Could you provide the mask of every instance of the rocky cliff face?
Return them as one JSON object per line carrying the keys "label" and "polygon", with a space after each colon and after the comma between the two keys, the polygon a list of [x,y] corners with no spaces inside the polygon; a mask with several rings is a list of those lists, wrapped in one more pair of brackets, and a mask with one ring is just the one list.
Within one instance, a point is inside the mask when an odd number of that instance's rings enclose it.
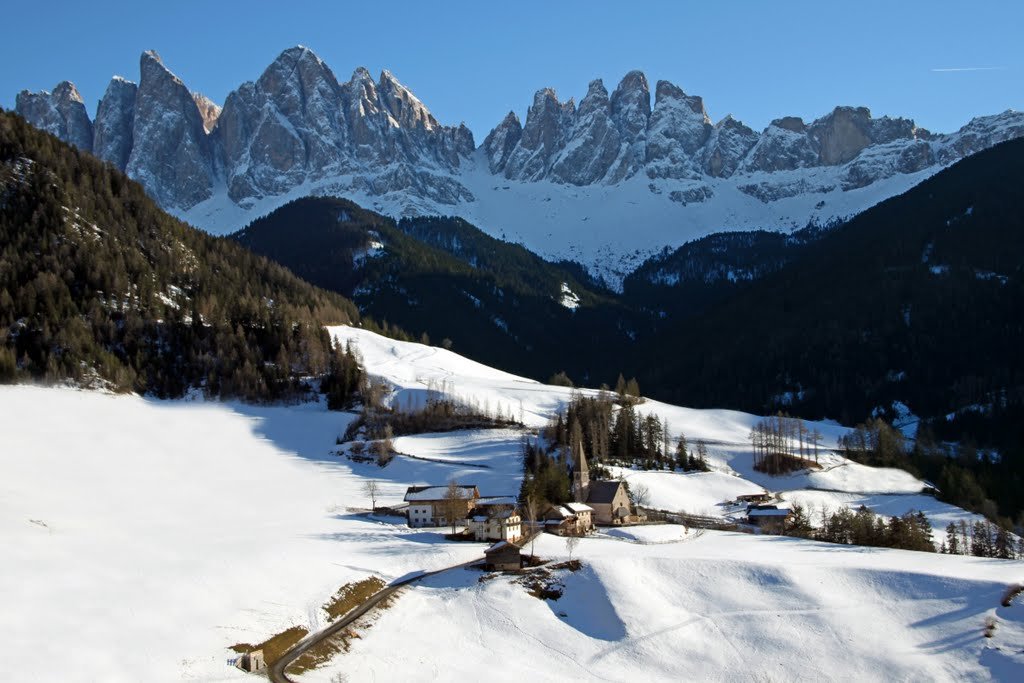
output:
{"label": "rocky cliff face", "polygon": [[16,112],[37,127],[85,151],[93,151],[93,127],[80,94],[72,83],[64,80],[50,92],[44,91],[37,93],[23,91],[16,97]]}
{"label": "rocky cliff face", "polygon": [[202,115],[192,94],[180,79],[164,66],[159,56],[154,51],[146,51],[140,59],[140,80],[136,95],[132,134],[132,147],[126,167],[127,174],[141,183],[150,195],[165,207],[189,208],[212,196],[215,180],[214,146],[207,136]]}
{"label": "rocky cliff face", "polygon": [[441,126],[426,107],[388,71],[375,82],[365,69],[359,69],[343,84],[309,48],[297,47],[284,51],[254,83],[245,83],[227,96],[223,109],[203,95],[189,91],[185,84],[164,66],[156,52],[147,52],[141,57],[139,85],[115,77],[100,103],[94,127],[74,86],[64,82],[51,93],[22,93],[18,98],[18,112],[34,124],[114,164],[140,182],[163,207],[183,213],[213,196],[215,186],[225,185],[228,199],[242,207],[265,197],[283,194],[308,182],[334,181],[337,193],[353,188],[375,194],[403,192],[448,204],[471,199],[470,193],[453,177],[476,148],[469,128]]}
{"label": "rocky cliff face", "polygon": [[132,148],[136,100],[138,88],[136,84],[116,76],[111,82],[99,104],[94,127],[93,149],[96,156],[113,164],[122,172],[126,169]]}
{"label": "rocky cliff face", "polygon": [[[563,103],[552,89],[538,90],[523,122],[511,111],[477,149],[468,128],[441,125],[419,99],[386,70],[376,80],[362,67],[343,83],[308,47],[286,49],[255,82],[245,83],[227,96],[222,109],[207,98],[191,91],[149,51],[141,57],[139,86],[117,77],[111,82],[91,123],[75,86],[65,81],[49,92],[19,94],[17,111],[36,125],[116,165],[141,182],[163,207],[200,221],[227,208],[236,221],[254,206],[266,211],[298,193],[323,193],[381,198],[380,209],[406,213],[460,213],[460,207],[485,201],[472,193],[509,188],[486,179],[491,176],[528,185],[542,180],[571,188],[616,188],[640,177],[654,195],[683,207],[701,205],[741,193],[766,205],[788,198],[858,190],[891,178],[941,167],[1006,139],[1024,135],[1024,115],[1014,112],[974,120],[956,133],[935,136],[903,118],[875,118],[863,107],[839,107],[809,124],[796,117],[778,118],[759,133],[728,115],[714,123],[702,99],[665,80],[657,83],[653,95],[643,72],[629,72],[610,94],[601,80],[592,81],[579,106],[571,99]],[[800,218],[780,209],[779,218],[798,223]],[[731,219],[743,224],[746,216],[730,211]],[[558,219],[554,210],[542,212],[546,220]],[[214,198],[209,210],[194,207]],[[502,217],[519,205],[501,209]]]}
{"label": "rocky cliff face", "polygon": [[[223,146],[225,173],[230,200],[239,203],[283,193],[298,185],[336,178],[351,178],[349,187],[370,187],[381,193],[401,191],[417,192],[437,201],[451,202],[466,198],[467,192],[450,177],[475,148],[471,132],[464,126],[453,128],[441,126],[426,107],[388,71],[376,82],[364,68],[357,69],[348,82],[340,83],[330,69],[309,48],[299,47],[284,51],[256,82],[245,84],[228,96],[213,134]],[[416,169],[432,178],[417,177]]]}

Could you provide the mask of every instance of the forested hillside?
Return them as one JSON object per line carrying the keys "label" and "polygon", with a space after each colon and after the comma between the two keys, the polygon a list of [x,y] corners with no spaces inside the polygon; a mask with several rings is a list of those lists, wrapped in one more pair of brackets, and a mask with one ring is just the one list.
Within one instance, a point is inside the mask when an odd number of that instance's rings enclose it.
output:
{"label": "forested hillside", "polygon": [[249,252],[229,240],[212,237],[162,213],[138,185],[108,165],[32,127],[12,113],[0,112],[0,381],[43,380],[49,382],[65,380],[174,397],[196,388],[212,395],[262,400],[292,397],[307,391],[303,378],[325,375],[336,404],[345,404],[358,384],[356,359],[333,347],[322,325],[358,321],[356,306],[337,294],[312,287],[281,266]]}
{"label": "forested hillside", "polygon": [[395,324],[421,338],[506,370],[545,379],[570,365],[579,370],[576,381],[612,382],[617,371],[589,376],[588,367],[603,368],[606,362],[577,362],[602,356],[613,345],[622,349],[629,340],[623,322],[630,314],[615,298],[569,265],[550,264],[522,247],[491,238],[459,218],[408,218],[399,223],[342,199],[317,197],[295,200],[232,236],[244,246],[284,264],[308,281],[351,297],[364,313],[389,328]]}
{"label": "forested hillside", "polygon": [[[986,498],[995,500],[1002,515],[1016,516],[1024,506],[1022,478],[1024,463],[1024,287],[1024,141],[1011,141],[963,160],[905,194],[878,205],[800,249],[799,255],[775,273],[733,286],[731,294],[699,315],[668,315],[655,334],[638,345],[635,356],[642,362],[637,371],[645,390],[664,399],[694,406],[725,406],[761,412],[785,411],[811,418],[825,415],[853,425],[876,412],[895,420],[904,406],[921,419],[922,437],[912,463],[896,461],[950,489],[962,489],[961,504],[979,508]],[[958,457],[951,458],[941,446],[943,439],[963,442]]]}

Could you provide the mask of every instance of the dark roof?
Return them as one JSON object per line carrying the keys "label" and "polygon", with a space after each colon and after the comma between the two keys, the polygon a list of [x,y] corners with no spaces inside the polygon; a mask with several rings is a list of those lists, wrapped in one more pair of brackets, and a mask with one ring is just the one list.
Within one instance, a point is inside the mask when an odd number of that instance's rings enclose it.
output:
{"label": "dark roof", "polygon": [[[407,502],[428,502],[445,500],[448,492],[448,485],[428,485],[426,486],[412,486],[408,487],[404,499]],[[457,485],[461,499],[474,499],[479,495],[475,485]]]}
{"label": "dark roof", "polygon": [[587,500],[587,504],[611,504],[620,487],[624,486],[623,482],[619,481],[592,481],[589,485]]}
{"label": "dark roof", "polygon": [[504,554],[509,553],[519,554],[521,550],[518,546],[515,545],[503,540],[496,543],[485,550],[485,555],[490,555],[498,553]]}

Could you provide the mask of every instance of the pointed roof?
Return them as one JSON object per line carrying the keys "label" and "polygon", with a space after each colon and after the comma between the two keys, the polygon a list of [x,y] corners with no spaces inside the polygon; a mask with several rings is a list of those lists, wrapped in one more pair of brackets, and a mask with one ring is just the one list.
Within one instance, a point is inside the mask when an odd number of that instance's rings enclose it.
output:
{"label": "pointed roof", "polygon": [[594,481],[590,482],[587,504],[611,504],[620,488],[625,484],[621,481],[613,480],[611,481]]}

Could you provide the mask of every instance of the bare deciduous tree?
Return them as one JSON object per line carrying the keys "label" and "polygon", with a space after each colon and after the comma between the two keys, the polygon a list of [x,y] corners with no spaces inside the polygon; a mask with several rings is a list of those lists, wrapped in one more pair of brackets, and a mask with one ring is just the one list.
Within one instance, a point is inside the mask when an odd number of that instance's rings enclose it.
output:
{"label": "bare deciduous tree", "polygon": [[526,519],[529,523],[529,532],[531,536],[531,540],[530,555],[534,556],[534,545],[536,534],[537,519],[539,512],[539,504],[535,493],[529,493],[524,500],[523,511]]}
{"label": "bare deciduous tree", "polygon": [[580,542],[580,537],[576,535],[570,535],[565,537],[566,546],[569,556],[570,561],[572,560],[572,556],[574,552],[578,546]]}
{"label": "bare deciduous tree", "polygon": [[378,482],[374,480],[369,480],[364,483],[363,488],[364,493],[371,499],[372,510],[376,511],[376,499],[380,491]]}
{"label": "bare deciduous tree", "polygon": [[634,507],[638,508],[648,506],[650,501],[650,495],[648,487],[640,483],[628,486],[629,497]]}
{"label": "bare deciduous tree", "polygon": [[445,492],[442,505],[444,514],[451,526],[453,536],[456,532],[457,528],[457,521],[465,508],[465,497],[463,491],[456,480],[452,479],[449,483]]}

